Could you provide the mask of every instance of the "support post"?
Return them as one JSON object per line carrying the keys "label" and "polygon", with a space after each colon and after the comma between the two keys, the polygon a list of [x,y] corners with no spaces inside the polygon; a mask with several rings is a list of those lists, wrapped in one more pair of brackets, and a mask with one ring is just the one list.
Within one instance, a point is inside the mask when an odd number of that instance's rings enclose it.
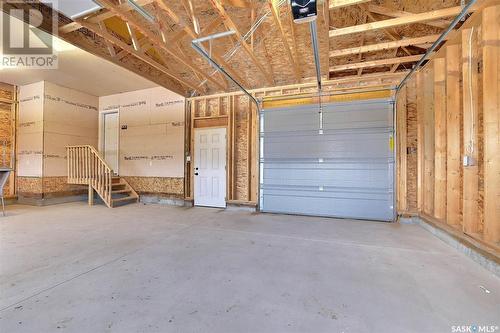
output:
{"label": "support post", "polygon": [[93,188],[91,182],[89,182],[88,187],[88,202],[89,206],[93,206],[94,204],[94,193]]}
{"label": "support post", "polygon": [[447,169],[446,161],[447,147],[447,141],[446,136],[447,130],[446,115],[446,63],[444,58],[438,58],[434,60],[434,118],[435,122],[434,127],[435,143],[434,174],[435,178],[434,195],[434,216],[441,221],[446,221],[446,209]]}
{"label": "support post", "polygon": [[447,185],[446,203],[447,209],[446,216],[448,225],[459,226],[462,224],[461,185],[462,170],[461,151],[461,123],[462,111],[460,79],[461,71],[460,66],[461,60],[460,45],[451,45],[446,47],[446,90],[447,100],[446,104],[447,122]]}
{"label": "support post", "polygon": [[462,31],[463,85],[463,136],[464,134],[463,146],[464,156],[468,156],[473,159],[470,165],[464,166],[463,181],[463,232],[467,234],[476,234],[479,230],[479,220],[478,222],[479,210],[478,202],[479,196],[478,141],[478,107],[478,73],[477,56],[474,52],[476,48],[477,30],[473,31],[471,27]]}

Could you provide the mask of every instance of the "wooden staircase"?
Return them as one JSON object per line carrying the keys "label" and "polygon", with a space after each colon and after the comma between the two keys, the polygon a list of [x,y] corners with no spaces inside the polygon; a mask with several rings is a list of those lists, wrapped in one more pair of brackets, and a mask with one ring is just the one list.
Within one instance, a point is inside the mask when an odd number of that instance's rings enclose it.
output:
{"label": "wooden staircase", "polygon": [[133,202],[138,202],[139,196],[125,179],[116,175],[96,149],[92,146],[88,145],[83,145],[79,146],[67,146],[67,156],[68,184],[88,185],[89,199],[89,205],[94,205],[94,190],[107,206],[111,208]]}

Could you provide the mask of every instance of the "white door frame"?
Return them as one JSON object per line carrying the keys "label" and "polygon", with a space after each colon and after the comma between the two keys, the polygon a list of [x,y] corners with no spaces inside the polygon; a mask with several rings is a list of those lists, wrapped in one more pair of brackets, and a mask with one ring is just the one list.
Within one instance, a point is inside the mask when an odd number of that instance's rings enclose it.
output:
{"label": "white door frame", "polygon": [[118,136],[117,140],[118,142],[117,163],[117,170],[112,170],[116,173],[114,174],[119,174],[120,160],[119,154],[120,150],[120,115],[119,108],[115,108],[117,109],[113,109],[100,112],[101,128],[100,133],[99,133],[101,138],[100,141],[100,150],[103,157],[105,158],[105,123],[106,115],[112,114],[116,113],[118,117]]}
{"label": "white door frame", "polygon": [[[227,127],[223,126],[224,127],[215,127],[199,128],[195,128],[193,131],[194,140],[193,159],[192,168],[193,166],[193,172],[192,174],[194,178],[193,189],[194,206],[211,207],[222,208],[226,208],[227,202],[227,182],[228,178],[227,171],[227,147],[228,149],[227,140]],[[224,137],[221,139],[224,144],[224,179],[223,177],[224,183],[223,190],[224,196],[224,200],[223,204],[219,205],[206,205],[198,203],[196,199],[197,178],[196,174],[198,170],[196,170],[197,166],[196,155],[197,157],[197,150],[196,141],[197,133],[204,131],[210,131],[213,130],[224,130]]]}

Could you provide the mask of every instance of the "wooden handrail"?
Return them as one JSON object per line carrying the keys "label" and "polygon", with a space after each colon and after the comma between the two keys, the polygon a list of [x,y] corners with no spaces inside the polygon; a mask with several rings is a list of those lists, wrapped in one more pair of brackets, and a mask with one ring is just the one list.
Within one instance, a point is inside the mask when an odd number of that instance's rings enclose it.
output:
{"label": "wooden handrail", "polygon": [[106,163],[104,159],[94,147],[89,145],[81,145],[77,146],[67,146],[67,159],[68,181],[69,184],[74,184],[89,185],[89,191],[95,190],[104,201],[108,207],[112,207],[112,180],[114,173],[110,166]]}

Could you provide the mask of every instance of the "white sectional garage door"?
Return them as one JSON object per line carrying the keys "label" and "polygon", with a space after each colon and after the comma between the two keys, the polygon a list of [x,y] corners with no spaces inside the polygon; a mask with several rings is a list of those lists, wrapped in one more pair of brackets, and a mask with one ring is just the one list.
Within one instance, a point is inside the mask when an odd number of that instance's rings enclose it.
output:
{"label": "white sectional garage door", "polygon": [[381,99],[324,104],[321,122],[318,105],[308,105],[266,109],[261,112],[260,211],[269,212],[390,221],[394,219],[394,202],[393,101],[388,99]]}

